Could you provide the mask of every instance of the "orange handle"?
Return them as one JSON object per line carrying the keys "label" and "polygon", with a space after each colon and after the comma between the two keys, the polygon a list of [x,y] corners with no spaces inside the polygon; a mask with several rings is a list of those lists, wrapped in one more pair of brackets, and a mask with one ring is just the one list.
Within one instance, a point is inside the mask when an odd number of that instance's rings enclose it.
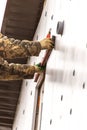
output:
{"label": "orange handle", "polygon": [[[49,54],[49,50],[47,50],[43,60],[41,63],[42,66],[44,66],[48,59]],[[35,81],[36,83],[38,79],[40,74],[38,72],[35,77],[34,83]],[[51,36],[51,29],[50,29],[46,37],[46,38],[50,38]]]}

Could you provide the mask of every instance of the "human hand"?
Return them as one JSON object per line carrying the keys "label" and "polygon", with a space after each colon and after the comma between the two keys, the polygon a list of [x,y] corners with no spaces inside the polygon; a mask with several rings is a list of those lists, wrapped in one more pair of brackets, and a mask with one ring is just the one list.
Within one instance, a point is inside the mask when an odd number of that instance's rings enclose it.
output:
{"label": "human hand", "polygon": [[52,49],[54,46],[53,42],[51,38],[46,38],[40,41],[41,47],[43,49]]}
{"label": "human hand", "polygon": [[41,63],[39,63],[35,65],[35,72],[41,73],[42,72],[46,69],[46,65],[42,66]]}

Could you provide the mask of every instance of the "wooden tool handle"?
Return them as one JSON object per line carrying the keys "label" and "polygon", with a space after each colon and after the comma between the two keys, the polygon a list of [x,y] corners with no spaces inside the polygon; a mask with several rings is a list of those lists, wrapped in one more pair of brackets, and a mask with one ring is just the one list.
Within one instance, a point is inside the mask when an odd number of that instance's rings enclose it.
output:
{"label": "wooden tool handle", "polygon": [[[47,50],[43,59],[41,63],[41,66],[45,66],[46,65],[48,60],[51,53],[52,49],[51,50]],[[34,83],[35,81],[36,83],[38,79],[40,74],[38,72],[35,77]],[[55,36],[52,36],[53,43],[55,44]],[[48,36],[47,34],[47,38],[49,36],[50,39],[50,35],[52,33],[48,32],[50,33]]]}

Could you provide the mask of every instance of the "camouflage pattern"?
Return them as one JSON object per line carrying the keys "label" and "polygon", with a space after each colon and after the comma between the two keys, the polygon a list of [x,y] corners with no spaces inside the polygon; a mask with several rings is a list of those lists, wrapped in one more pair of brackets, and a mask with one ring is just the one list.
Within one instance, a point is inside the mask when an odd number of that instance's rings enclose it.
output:
{"label": "camouflage pattern", "polygon": [[10,63],[10,64],[5,60],[1,57],[0,58],[0,80],[18,80],[22,79],[20,80],[25,79],[29,79],[33,78],[35,71],[35,67],[27,64],[18,64]]}
{"label": "camouflage pattern", "polygon": [[22,57],[20,58],[31,56],[38,56],[41,50],[41,46],[39,42],[35,41],[22,40],[22,41],[17,39],[11,38],[9,38],[0,33],[0,80],[14,80],[25,79],[29,79],[33,78],[35,71],[35,67],[27,64],[21,64],[9,63],[4,59],[10,59],[17,58]]}
{"label": "camouflage pattern", "polygon": [[17,58],[22,57],[20,58],[25,57],[34,56],[38,56],[41,50],[41,46],[39,42],[37,41],[22,40],[20,40],[12,38],[8,38],[8,37],[3,35],[3,34],[0,33],[0,56],[4,58],[4,59],[8,59],[6,58],[10,59]]}

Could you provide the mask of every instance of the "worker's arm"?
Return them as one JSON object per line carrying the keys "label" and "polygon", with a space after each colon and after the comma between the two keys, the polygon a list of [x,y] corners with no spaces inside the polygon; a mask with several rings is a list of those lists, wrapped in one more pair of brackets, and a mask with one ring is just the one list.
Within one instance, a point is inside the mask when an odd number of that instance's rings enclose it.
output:
{"label": "worker's arm", "polygon": [[41,70],[41,67],[36,65],[32,66],[34,65],[22,64],[9,63],[1,57],[0,58],[0,80],[3,79],[4,80],[6,80],[10,79],[8,80],[15,79],[13,80],[22,79],[29,79],[33,78],[34,74],[37,72],[41,73],[43,70]]}
{"label": "worker's arm", "polygon": [[23,57],[34,56],[38,56],[41,50],[44,49],[51,49],[53,47],[52,40],[48,38],[46,38],[40,41],[34,41],[24,40],[20,40],[12,38],[8,38],[8,37],[3,35],[3,34],[0,33],[0,56],[4,57],[2,58],[7,58],[11,59],[12,58]]}

